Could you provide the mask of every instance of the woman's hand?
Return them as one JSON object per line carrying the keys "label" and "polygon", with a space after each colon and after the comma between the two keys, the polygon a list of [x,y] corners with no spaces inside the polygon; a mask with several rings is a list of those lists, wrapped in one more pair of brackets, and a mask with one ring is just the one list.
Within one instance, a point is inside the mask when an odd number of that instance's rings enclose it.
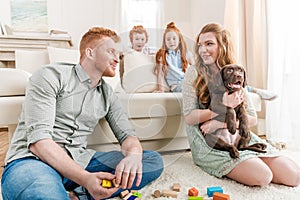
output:
{"label": "woman's hand", "polygon": [[229,107],[234,108],[236,107],[244,101],[244,94],[243,90],[238,90],[240,91],[233,92],[233,93],[229,95],[228,92],[224,93],[222,101],[225,106]]}
{"label": "woman's hand", "polygon": [[120,185],[123,189],[127,188],[131,188],[136,177],[136,186],[140,186],[139,185],[142,179],[142,154],[138,153],[130,153],[122,159],[120,163],[117,165],[115,174],[116,176],[116,183]]}
{"label": "woman's hand", "polygon": [[207,121],[200,126],[200,129],[203,135],[209,134],[214,132],[218,129],[222,128],[226,128],[226,124],[222,122],[215,120],[210,120],[208,121]]}

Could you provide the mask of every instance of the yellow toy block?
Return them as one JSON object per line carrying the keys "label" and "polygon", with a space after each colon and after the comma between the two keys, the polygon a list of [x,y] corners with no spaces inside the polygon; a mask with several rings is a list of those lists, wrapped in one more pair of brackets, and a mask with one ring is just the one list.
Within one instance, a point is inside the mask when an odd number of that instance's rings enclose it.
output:
{"label": "yellow toy block", "polygon": [[113,187],[112,186],[112,182],[109,180],[104,180],[106,179],[102,180],[102,187],[107,188]]}

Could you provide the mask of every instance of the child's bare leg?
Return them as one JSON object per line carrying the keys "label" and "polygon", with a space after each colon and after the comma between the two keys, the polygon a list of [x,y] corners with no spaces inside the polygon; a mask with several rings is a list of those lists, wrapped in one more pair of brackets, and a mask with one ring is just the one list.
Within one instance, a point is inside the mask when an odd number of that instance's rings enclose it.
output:
{"label": "child's bare leg", "polygon": [[249,92],[257,93],[260,96],[262,100],[273,100],[277,98],[277,94],[274,93],[268,90],[261,89],[252,87],[251,86],[247,86],[248,93]]}

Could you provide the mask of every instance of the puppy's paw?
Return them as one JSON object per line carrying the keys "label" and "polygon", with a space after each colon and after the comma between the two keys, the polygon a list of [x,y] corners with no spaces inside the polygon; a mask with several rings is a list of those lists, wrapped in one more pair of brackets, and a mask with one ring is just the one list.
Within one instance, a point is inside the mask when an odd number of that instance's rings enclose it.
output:
{"label": "puppy's paw", "polygon": [[239,128],[239,135],[244,138],[248,138],[250,134],[250,132],[246,129],[241,128],[240,130]]}
{"label": "puppy's paw", "polygon": [[267,145],[263,143],[256,143],[252,145],[262,150],[265,150],[267,147]]}
{"label": "puppy's paw", "polygon": [[236,133],[236,125],[234,124],[227,124],[227,128],[229,132],[233,135]]}
{"label": "puppy's paw", "polygon": [[237,158],[239,158],[239,152],[237,148],[233,147],[229,150],[230,157],[234,159]]}

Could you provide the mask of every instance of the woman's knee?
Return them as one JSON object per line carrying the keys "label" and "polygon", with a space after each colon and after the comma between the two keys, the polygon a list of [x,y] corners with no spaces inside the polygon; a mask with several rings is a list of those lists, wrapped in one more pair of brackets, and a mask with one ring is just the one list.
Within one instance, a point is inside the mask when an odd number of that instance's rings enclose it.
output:
{"label": "woman's knee", "polygon": [[273,174],[271,170],[268,168],[259,168],[259,167],[253,172],[255,173],[250,173],[248,177],[244,180],[247,185],[252,186],[263,186],[267,185],[271,183],[273,178]]}
{"label": "woman's knee", "polygon": [[289,180],[290,181],[286,184],[292,187],[298,187],[296,186],[300,185],[300,170],[298,169],[296,169],[292,171],[291,174],[293,174]]}
{"label": "woman's knee", "polygon": [[269,168],[268,170],[264,170],[260,173],[258,173],[258,175],[254,177],[253,182],[253,186],[263,186],[267,185],[271,183],[273,178],[273,174],[271,170]]}
{"label": "woman's knee", "polygon": [[251,186],[263,186],[268,184],[271,183],[271,182],[273,178],[273,174],[270,168],[258,158],[252,158],[254,159],[249,159],[241,163],[234,168],[227,176],[228,177],[241,183]]}

